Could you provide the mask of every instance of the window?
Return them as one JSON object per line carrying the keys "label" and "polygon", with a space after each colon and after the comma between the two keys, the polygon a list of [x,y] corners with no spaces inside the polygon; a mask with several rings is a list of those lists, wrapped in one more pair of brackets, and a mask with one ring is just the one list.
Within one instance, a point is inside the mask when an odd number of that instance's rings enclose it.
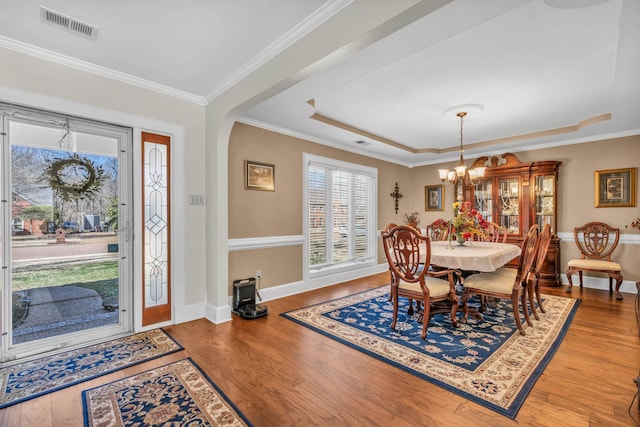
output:
{"label": "window", "polygon": [[305,257],[308,272],[313,275],[358,268],[376,263],[377,239],[377,169],[307,154],[304,157],[305,189],[304,201],[305,205]]}

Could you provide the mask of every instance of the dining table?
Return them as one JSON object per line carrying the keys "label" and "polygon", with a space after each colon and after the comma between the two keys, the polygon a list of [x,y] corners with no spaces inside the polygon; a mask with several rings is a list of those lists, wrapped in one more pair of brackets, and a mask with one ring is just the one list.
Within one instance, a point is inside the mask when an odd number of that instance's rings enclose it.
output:
{"label": "dining table", "polygon": [[[502,267],[521,254],[521,248],[517,245],[505,243],[474,241],[469,241],[460,246],[456,241],[430,241],[431,250],[430,263],[432,268],[460,270],[460,275],[456,280],[456,293],[462,294],[464,286],[463,278],[470,274],[480,274],[494,271]],[[433,304],[431,313],[447,312],[450,308],[445,304]],[[476,318],[481,319],[481,314],[474,308],[468,308],[469,314]],[[426,261],[426,250],[421,250],[420,256],[423,262]],[[461,305],[460,310],[465,309]],[[463,319],[463,324],[467,321]]]}
{"label": "dining table", "polygon": [[[508,243],[500,243],[476,241],[468,241],[464,245],[460,245],[455,241],[451,242],[445,241],[430,241],[431,249],[430,264],[457,270],[465,271],[484,272],[492,272],[503,266],[521,254],[521,247]],[[426,256],[423,250],[420,256]]]}

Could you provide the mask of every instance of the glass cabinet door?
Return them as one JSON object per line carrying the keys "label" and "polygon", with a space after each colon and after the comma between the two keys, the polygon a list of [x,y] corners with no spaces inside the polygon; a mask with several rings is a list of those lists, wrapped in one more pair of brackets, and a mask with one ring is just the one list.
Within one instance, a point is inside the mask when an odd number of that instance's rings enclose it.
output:
{"label": "glass cabinet door", "polygon": [[552,232],[555,232],[555,177],[552,175],[539,175],[534,178],[535,183],[534,192],[535,196],[534,200],[535,206],[535,221],[541,228],[546,224],[551,224],[552,228]]}
{"label": "glass cabinet door", "polygon": [[507,228],[509,234],[521,234],[519,217],[520,203],[520,191],[519,178],[503,178],[497,180],[497,209],[498,223],[502,226]]}
{"label": "glass cabinet door", "polygon": [[474,207],[488,222],[493,222],[493,215],[492,208],[493,210],[492,193],[492,180],[486,180],[481,182],[475,187],[474,194]]}

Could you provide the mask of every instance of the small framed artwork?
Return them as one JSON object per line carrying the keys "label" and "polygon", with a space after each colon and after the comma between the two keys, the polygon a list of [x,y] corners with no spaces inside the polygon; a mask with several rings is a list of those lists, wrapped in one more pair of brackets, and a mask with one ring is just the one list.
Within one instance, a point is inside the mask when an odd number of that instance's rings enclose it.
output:
{"label": "small framed artwork", "polygon": [[425,211],[443,211],[444,201],[444,185],[436,185],[432,186],[425,186]]}
{"label": "small framed artwork", "polygon": [[603,170],[595,171],[595,207],[636,207],[636,168],[627,168],[625,169]]}
{"label": "small framed artwork", "polygon": [[244,161],[245,171],[245,189],[250,190],[271,191],[275,191],[275,166],[272,164],[268,164],[246,160]]}

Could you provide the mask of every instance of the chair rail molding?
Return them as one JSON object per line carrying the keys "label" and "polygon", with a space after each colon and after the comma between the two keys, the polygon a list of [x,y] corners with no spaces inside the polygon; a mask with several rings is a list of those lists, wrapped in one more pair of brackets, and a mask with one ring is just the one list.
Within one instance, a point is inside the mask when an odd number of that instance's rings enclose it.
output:
{"label": "chair rail molding", "polygon": [[304,235],[289,235],[287,236],[276,236],[258,237],[246,238],[228,239],[228,245],[229,251],[236,251],[271,248],[290,246],[300,246],[304,244]]}
{"label": "chair rail molding", "polygon": [[[622,234],[621,232],[620,237],[619,244],[640,245],[640,234]],[[557,232],[557,237],[563,241],[575,242],[575,240],[573,232]]]}

